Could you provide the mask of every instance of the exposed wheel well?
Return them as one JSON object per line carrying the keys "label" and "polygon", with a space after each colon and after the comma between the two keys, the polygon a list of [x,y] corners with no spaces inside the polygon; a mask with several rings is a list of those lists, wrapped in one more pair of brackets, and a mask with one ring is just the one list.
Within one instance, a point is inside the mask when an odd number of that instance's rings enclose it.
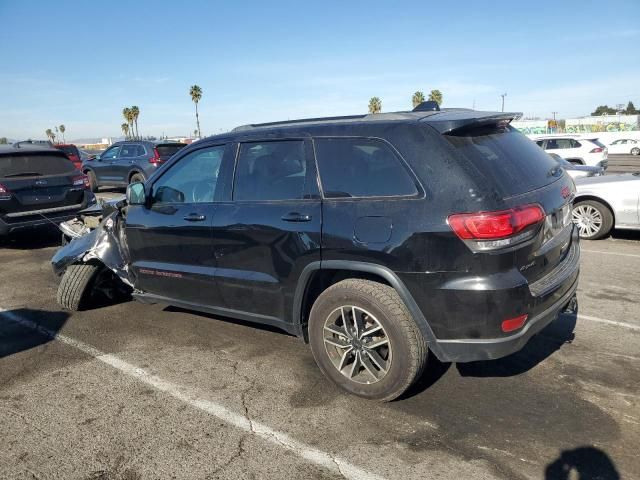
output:
{"label": "exposed wheel well", "polygon": [[579,158],[567,158],[566,160],[571,163],[581,165],[585,165],[585,163],[583,159]]}
{"label": "exposed wheel well", "polygon": [[308,342],[307,324],[311,309],[315,301],[321,293],[331,286],[343,280],[354,278],[368,280],[391,286],[387,280],[381,276],[367,272],[354,270],[332,269],[322,269],[314,272],[308,282],[303,296],[300,322],[302,326],[304,342]]}
{"label": "exposed wheel well", "polygon": [[611,206],[604,200],[602,198],[590,195],[584,195],[586,196],[581,196],[575,199],[573,203],[574,203],[574,205],[583,201],[585,201],[589,200],[597,202],[605,206],[610,212],[613,218],[613,225],[615,228],[615,213]]}
{"label": "exposed wheel well", "polygon": [[134,175],[138,174],[142,176],[144,179],[144,175],[142,172],[135,170],[131,172],[130,173],[128,177],[128,182],[131,183],[131,180]]}

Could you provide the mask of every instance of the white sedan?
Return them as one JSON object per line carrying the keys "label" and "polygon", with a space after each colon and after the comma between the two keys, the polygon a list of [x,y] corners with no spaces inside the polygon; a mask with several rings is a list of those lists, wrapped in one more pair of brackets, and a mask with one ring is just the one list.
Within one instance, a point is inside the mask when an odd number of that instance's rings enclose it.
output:
{"label": "white sedan", "polygon": [[640,141],[632,139],[618,139],[611,143],[608,147],[608,152],[611,154],[623,154],[640,155]]}

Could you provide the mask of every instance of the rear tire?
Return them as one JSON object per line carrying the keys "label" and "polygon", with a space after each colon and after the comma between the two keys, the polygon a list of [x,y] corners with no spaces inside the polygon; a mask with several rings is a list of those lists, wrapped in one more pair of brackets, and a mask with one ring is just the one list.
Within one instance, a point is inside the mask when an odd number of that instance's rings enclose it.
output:
{"label": "rear tire", "polygon": [[631,148],[631,155],[640,155],[640,148],[636,147],[635,146],[632,150]]}
{"label": "rear tire", "polygon": [[65,272],[58,288],[57,297],[57,302],[65,309],[72,311],[77,311],[83,308],[86,304],[91,295],[91,285],[102,267],[92,264],[73,264],[68,267]]}
{"label": "rear tire", "polygon": [[580,238],[588,240],[597,240],[606,237],[610,232],[613,226],[614,221],[613,214],[606,205],[594,200],[584,200],[576,203],[573,208],[573,222],[578,226]]}
{"label": "rear tire", "polygon": [[396,291],[390,286],[362,279],[348,279],[332,285],[317,298],[311,310],[308,329],[311,349],[315,360],[323,374],[343,389],[351,393],[371,400],[390,401],[403,394],[421,375],[427,362],[428,346],[419,328]]}
{"label": "rear tire", "polygon": [[130,184],[132,183],[139,182],[144,183],[145,179],[143,175],[139,173],[134,173],[131,177],[129,182]]}
{"label": "rear tire", "polygon": [[98,192],[99,188],[95,174],[93,171],[89,170],[86,175],[87,175],[89,182],[90,190],[94,193]]}

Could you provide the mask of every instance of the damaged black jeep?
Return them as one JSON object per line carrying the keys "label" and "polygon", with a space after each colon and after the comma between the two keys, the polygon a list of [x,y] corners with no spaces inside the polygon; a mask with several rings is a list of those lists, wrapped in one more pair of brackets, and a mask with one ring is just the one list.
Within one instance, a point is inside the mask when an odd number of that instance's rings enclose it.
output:
{"label": "damaged black jeep", "polygon": [[427,364],[429,349],[439,360],[463,362],[503,357],[518,350],[571,302],[577,287],[580,254],[577,233],[571,221],[571,202],[576,191],[572,180],[547,154],[509,125],[515,114],[418,107],[417,111],[251,125],[198,142],[181,150],[144,183],[130,184],[125,200],[103,215],[99,223],[69,225],[73,239],[52,258],[55,272],[62,277],[57,299],[63,307],[73,310],[91,306],[96,291],[110,299],[123,290],[142,302],[156,302],[274,326],[309,341],[316,362],[325,375],[347,391],[371,399],[387,401],[398,397],[420,376]]}

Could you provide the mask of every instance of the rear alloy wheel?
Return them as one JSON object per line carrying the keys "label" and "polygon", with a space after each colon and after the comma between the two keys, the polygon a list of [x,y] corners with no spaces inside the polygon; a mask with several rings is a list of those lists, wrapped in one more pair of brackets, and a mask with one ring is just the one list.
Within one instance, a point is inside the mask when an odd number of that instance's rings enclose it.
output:
{"label": "rear alloy wheel", "polygon": [[631,155],[640,155],[640,148],[636,147],[635,146],[632,150],[631,148]]}
{"label": "rear alloy wheel", "polygon": [[139,173],[136,173],[131,176],[129,184],[138,182],[142,183],[146,180],[145,179],[143,175]]}
{"label": "rear alloy wheel", "polygon": [[578,228],[580,237],[584,239],[593,240],[600,239],[608,235],[613,225],[613,216],[610,210],[606,206],[599,202],[591,200],[575,203],[572,213],[573,221]]}
{"label": "rear alloy wheel", "polygon": [[348,392],[372,400],[389,401],[395,399],[407,390],[421,374],[426,364],[428,350],[426,342],[420,330],[396,291],[390,286],[362,279],[348,279],[332,285],[318,297],[312,308],[309,320],[309,338],[313,356],[324,375]]}
{"label": "rear alloy wheel", "polygon": [[94,193],[98,192],[99,187],[97,181],[97,179],[94,172],[90,170],[86,172],[87,178],[88,176],[90,190]]}

